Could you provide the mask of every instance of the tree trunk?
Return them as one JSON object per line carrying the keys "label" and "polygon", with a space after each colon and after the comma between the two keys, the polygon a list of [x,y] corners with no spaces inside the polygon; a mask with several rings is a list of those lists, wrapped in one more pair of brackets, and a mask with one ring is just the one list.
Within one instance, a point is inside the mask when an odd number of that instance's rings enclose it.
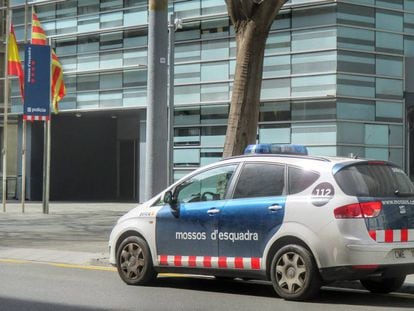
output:
{"label": "tree trunk", "polygon": [[226,135],[223,157],[227,157],[242,154],[246,145],[256,143],[257,129],[260,105],[260,95],[263,69],[264,51],[269,29],[277,13],[286,0],[243,1],[235,0],[227,0],[227,7],[235,29],[237,47],[236,68]]}

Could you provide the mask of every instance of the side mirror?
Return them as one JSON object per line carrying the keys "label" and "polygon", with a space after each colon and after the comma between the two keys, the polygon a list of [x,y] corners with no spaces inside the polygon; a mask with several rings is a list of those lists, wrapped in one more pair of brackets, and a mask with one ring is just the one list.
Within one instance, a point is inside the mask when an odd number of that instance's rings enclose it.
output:
{"label": "side mirror", "polygon": [[177,200],[175,199],[173,194],[172,191],[168,191],[164,193],[163,201],[167,204],[169,204],[172,210],[177,211],[178,209]]}

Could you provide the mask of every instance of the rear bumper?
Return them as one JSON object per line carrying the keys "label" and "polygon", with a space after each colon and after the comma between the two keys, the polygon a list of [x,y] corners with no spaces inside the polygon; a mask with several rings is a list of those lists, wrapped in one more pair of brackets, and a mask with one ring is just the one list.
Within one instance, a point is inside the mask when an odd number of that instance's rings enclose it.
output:
{"label": "rear bumper", "polygon": [[338,267],[324,268],[320,270],[321,275],[324,281],[330,282],[334,281],[351,280],[357,280],[369,277],[379,276],[383,277],[388,278],[406,275],[410,274],[414,274],[414,263],[409,264],[388,265],[356,266],[344,266]]}

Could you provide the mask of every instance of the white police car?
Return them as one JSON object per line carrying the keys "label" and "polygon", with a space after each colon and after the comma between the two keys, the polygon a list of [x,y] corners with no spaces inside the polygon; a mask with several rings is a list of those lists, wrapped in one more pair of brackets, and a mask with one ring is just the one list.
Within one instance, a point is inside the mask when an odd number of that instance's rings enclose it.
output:
{"label": "white police car", "polygon": [[[414,186],[400,168],[389,162],[357,159],[278,154],[253,154],[226,159],[199,169],[186,176],[155,197],[134,209],[119,219],[110,236],[110,262],[117,266],[121,278],[128,284],[147,284],[160,272],[203,274],[221,277],[236,277],[271,280],[276,293],[285,299],[302,300],[312,297],[317,293],[322,284],[337,280],[359,280],[369,291],[385,293],[398,289],[403,283],[407,274],[414,273]],[[249,152],[272,152],[273,146],[250,147]],[[280,153],[292,147],[276,147]]]}

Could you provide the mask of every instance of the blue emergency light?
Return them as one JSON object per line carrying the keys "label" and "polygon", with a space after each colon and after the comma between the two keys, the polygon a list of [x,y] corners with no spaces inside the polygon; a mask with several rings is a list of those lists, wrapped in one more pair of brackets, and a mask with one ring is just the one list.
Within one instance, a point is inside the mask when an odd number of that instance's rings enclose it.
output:
{"label": "blue emergency light", "polygon": [[253,144],[247,146],[244,151],[244,154],[281,154],[302,155],[308,155],[308,151],[306,147],[302,145],[292,144]]}

